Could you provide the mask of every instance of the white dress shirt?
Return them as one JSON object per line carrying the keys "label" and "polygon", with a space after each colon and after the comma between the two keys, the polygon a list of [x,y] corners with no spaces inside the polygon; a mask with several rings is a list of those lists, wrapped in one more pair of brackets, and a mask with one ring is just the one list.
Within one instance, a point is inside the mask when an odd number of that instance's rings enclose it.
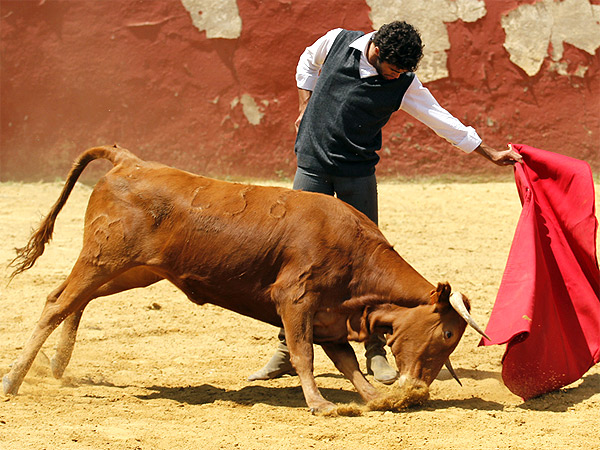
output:
{"label": "white dress shirt", "polygon": [[[476,149],[482,142],[474,128],[465,126],[440,105],[430,92],[421,82],[415,74],[412,82],[404,95],[400,108],[430,128],[437,134],[465,152],[469,153]],[[323,63],[336,38],[343,29],[338,28],[328,32],[313,44],[305,49],[298,62],[296,74],[297,88],[313,91],[317,81]],[[363,35],[349,45],[361,51],[361,57],[359,65],[359,73],[361,78],[365,78],[378,75],[376,68],[370,64],[367,58],[368,45],[374,32]]]}

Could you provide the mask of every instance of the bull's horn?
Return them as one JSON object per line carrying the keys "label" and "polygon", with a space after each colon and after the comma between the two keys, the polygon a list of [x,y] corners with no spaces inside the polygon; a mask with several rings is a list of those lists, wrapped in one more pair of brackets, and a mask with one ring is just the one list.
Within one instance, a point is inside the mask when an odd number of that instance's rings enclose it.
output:
{"label": "bull's horn", "polygon": [[460,380],[454,370],[451,364],[449,359],[448,359],[445,364],[446,369],[447,369],[452,376],[458,383],[462,388],[462,384]]}
{"label": "bull's horn", "polygon": [[480,334],[490,341],[490,339],[485,333],[478,325],[470,315],[466,307],[462,294],[457,292],[451,294],[449,300],[451,305],[464,320],[473,328]]}

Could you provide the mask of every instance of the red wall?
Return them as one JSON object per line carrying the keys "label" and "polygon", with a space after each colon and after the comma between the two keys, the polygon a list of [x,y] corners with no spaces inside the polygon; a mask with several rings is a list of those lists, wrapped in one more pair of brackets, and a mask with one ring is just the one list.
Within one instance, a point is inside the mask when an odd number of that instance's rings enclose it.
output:
{"label": "red wall", "polygon": [[[297,94],[294,77],[296,62],[303,49],[327,30],[338,27],[371,31],[369,8],[364,0],[329,1],[313,0],[237,0],[243,27],[239,39],[209,39],[193,25],[189,14],[179,1],[2,0],[0,14],[1,97],[0,178],[25,180],[64,177],[74,156],[90,146],[118,143],[141,156],[206,175],[272,178],[292,175],[295,167],[293,124],[297,114]],[[584,78],[549,72],[550,57],[537,75],[530,77],[512,62],[503,46],[505,35],[500,23],[502,15],[529,1],[486,1],[487,15],[474,23],[458,21],[447,24],[451,45],[447,60],[450,77],[427,84],[442,105],[467,124],[474,126],[489,145],[503,148],[508,142],[523,143],[587,160],[596,172],[600,169],[600,51],[593,55],[566,44],[564,59],[572,71],[579,65],[589,66]],[[432,175],[442,173],[491,173],[498,170],[479,156],[466,156],[401,111],[385,128],[380,175]],[[250,124],[236,100],[246,93],[254,98],[264,115],[258,125]]]}

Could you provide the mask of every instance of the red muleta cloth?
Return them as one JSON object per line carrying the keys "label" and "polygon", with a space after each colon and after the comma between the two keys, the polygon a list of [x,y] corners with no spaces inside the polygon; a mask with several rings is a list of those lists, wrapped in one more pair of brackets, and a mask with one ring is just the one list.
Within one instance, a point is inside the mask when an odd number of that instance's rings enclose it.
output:
{"label": "red muleta cloth", "polygon": [[512,145],[523,156],[523,164],[515,164],[515,180],[523,208],[519,220],[493,310],[485,332],[492,340],[482,339],[480,345],[507,344],[503,358],[502,379],[510,391],[526,400],[560,388],[581,378],[585,372],[600,360],[600,275],[596,252],[596,238],[598,222],[595,216],[594,186],[590,166],[583,161],[523,145]]}

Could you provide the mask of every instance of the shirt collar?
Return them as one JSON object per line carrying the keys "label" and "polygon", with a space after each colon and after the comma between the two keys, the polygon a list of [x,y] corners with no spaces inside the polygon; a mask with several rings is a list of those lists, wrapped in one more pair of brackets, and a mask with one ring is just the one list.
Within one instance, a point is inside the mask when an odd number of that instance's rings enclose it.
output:
{"label": "shirt collar", "polygon": [[360,50],[362,53],[366,53],[368,45],[371,39],[375,32],[371,32],[371,33],[364,34],[364,35],[358,38],[351,43],[350,42],[350,47]]}
{"label": "shirt collar", "polygon": [[369,62],[367,58],[367,52],[369,43],[371,39],[375,32],[371,32],[363,35],[350,43],[350,47],[358,50],[361,52],[361,56],[359,66],[359,73],[361,78],[365,78],[378,75],[377,69],[372,65]]}

